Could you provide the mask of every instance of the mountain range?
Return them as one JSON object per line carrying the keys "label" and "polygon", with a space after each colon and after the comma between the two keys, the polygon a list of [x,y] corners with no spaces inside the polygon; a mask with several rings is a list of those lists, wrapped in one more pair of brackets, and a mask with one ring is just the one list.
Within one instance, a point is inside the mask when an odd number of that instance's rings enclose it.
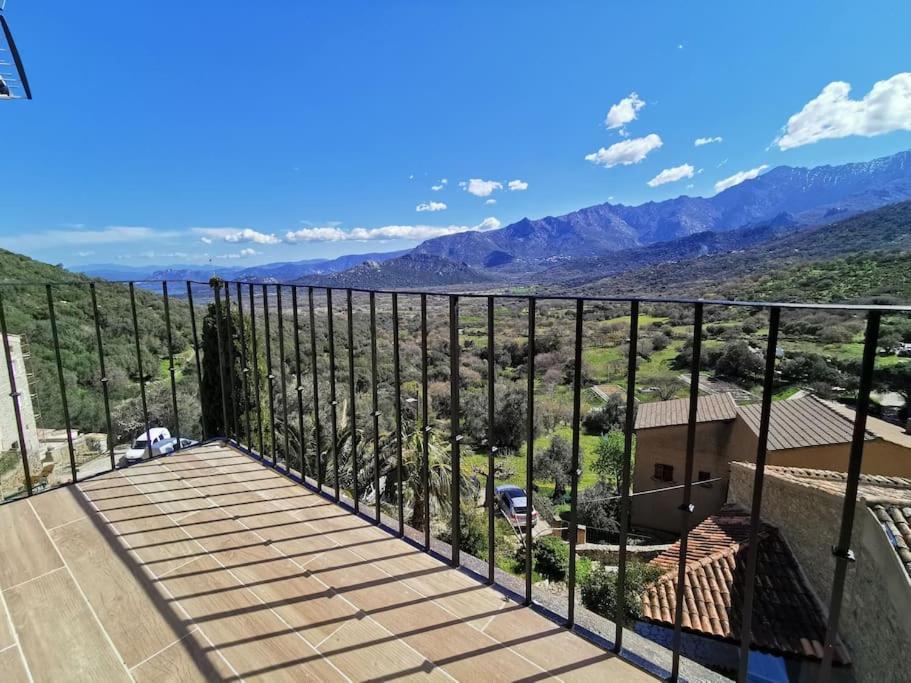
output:
{"label": "mountain range", "polygon": [[[463,232],[431,239],[408,251],[353,255],[330,259],[275,263],[245,268],[183,266],[157,269],[148,275],[149,279],[207,279],[211,275],[256,282],[293,282],[336,287],[406,287],[501,282],[505,284],[545,284],[559,282],[574,286],[639,268],[712,254],[733,252],[780,239],[815,226],[831,224],[874,209],[911,199],[911,150],[870,161],[811,168],[780,166],[710,197],[681,197],[634,206],[606,203],[584,208],[564,215],[522,220],[495,230]],[[109,278],[117,266],[82,267],[85,274]]]}

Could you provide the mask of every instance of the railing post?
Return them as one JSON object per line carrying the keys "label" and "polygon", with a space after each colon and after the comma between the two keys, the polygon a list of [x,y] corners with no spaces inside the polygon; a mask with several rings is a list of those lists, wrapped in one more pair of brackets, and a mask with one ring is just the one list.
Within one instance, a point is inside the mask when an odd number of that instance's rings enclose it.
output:
{"label": "railing post", "polygon": [[401,374],[400,361],[398,293],[392,292],[393,349],[393,371],[396,441],[397,512],[398,516],[398,534],[404,537],[404,501],[403,496],[404,490],[402,457],[403,447],[401,401]]}
{"label": "railing post", "polygon": [[290,473],[291,460],[288,425],[287,378],[285,359],[285,352],[282,295],[282,285],[276,285],[277,324],[279,355],[279,376],[281,385],[282,411],[283,451],[286,473]]}
{"label": "railing post", "polygon": [[373,451],[375,507],[375,519],[377,524],[381,523],[380,471],[379,421],[378,396],[377,345],[375,292],[371,291],[369,295],[371,372],[371,395],[373,435]]}
{"label": "railing post", "polygon": [[28,451],[22,419],[21,407],[19,401],[20,393],[17,388],[15,372],[5,314],[2,291],[0,293],[0,331],[3,337],[3,343],[10,387],[10,397],[12,401],[17,428],[17,433],[19,440],[19,446],[27,495],[31,496],[33,492],[28,459]]}
{"label": "railing post", "polygon": [[333,464],[334,482],[334,497],[336,503],[340,500],[339,468],[337,442],[338,438],[337,409],[336,363],[333,306],[332,299],[332,288],[326,288],[327,310],[327,330],[329,346],[330,411],[331,441],[330,445]]}
{"label": "railing post", "polygon": [[568,600],[567,627],[571,629],[574,623],[575,601],[576,566],[576,552],[578,525],[578,483],[580,472],[579,461],[580,439],[581,404],[582,353],[584,302],[581,298],[576,300],[575,323],[573,394],[572,443],[571,464],[571,501],[572,519],[569,532]]}
{"label": "railing post", "polygon": [[271,349],[271,332],[269,318],[268,285],[263,284],[262,289],[264,324],[264,334],[267,374],[267,386],[270,416],[270,426],[269,424],[271,458],[273,467],[278,469],[278,459],[276,443],[275,410],[274,374]]}
{"label": "railing post", "polygon": [[114,449],[114,439],[110,409],[109,386],[108,388],[109,378],[107,378],[104,351],[95,283],[93,282],[89,284],[93,314],[93,319],[96,336],[96,344],[99,360],[100,379],[106,422],[109,455],[112,469],[116,468]]}
{"label": "railing post", "polygon": [[460,458],[460,442],[462,438],[460,431],[460,352],[459,329],[459,299],[457,295],[449,295],[450,327],[450,387],[451,429],[451,496],[452,514],[451,525],[452,548],[451,565],[457,567],[460,563],[461,527],[460,525],[461,511],[460,485],[461,481]]}
{"label": "railing post", "polygon": [[228,369],[227,376],[229,389],[228,396],[230,404],[231,427],[233,439],[236,445],[239,445],[237,414],[236,385],[235,358],[234,360],[235,351],[232,316],[230,297],[230,284],[226,281],[224,282],[225,296],[225,325]]}
{"label": "railing post", "polygon": [[703,312],[703,302],[696,302],[694,307],[693,345],[686,446],[683,502],[680,507],[681,517],[681,535],[679,543],[679,559],[677,581],[673,639],[672,644],[672,667],[670,681],[677,681],[679,676],[679,664],[682,635],[682,620],[686,574],[686,560],[691,516],[693,511],[691,501],[695,443],[698,408]]}
{"label": "railing post", "polygon": [[180,450],[180,440],[181,434],[177,399],[175,371],[173,351],[173,346],[168,289],[168,283],[166,280],[162,282],[162,288],[168,352],[169,370],[172,401],[172,405],[174,414],[176,442],[175,450]]}
{"label": "railing post", "polygon": [[496,375],[494,326],[495,320],[495,300],[493,296],[487,296],[487,452],[488,450],[486,496],[487,500],[488,570],[488,583],[493,584],[495,579],[495,509],[496,503],[494,499],[495,493],[494,479],[495,475],[495,465],[494,461],[497,450],[494,434],[495,410],[496,406],[495,391]]}
{"label": "railing post", "polygon": [[354,509],[356,515],[359,511],[359,496],[358,485],[359,465],[357,451],[356,389],[355,382],[353,311],[352,289],[347,289],[346,293],[347,315],[347,344],[350,424],[351,435],[350,440]]}
{"label": "railing post", "polygon": [[[264,433],[261,388],[261,378],[260,369],[258,361],[258,350],[257,329],[255,311],[255,289],[252,283],[248,285],[248,295],[251,319],[250,330],[251,328],[251,350],[253,357],[253,378],[255,398],[257,413],[257,420],[258,454],[261,461],[265,458],[264,439]],[[253,437],[251,433],[250,438],[252,445]]]}
{"label": "railing post", "polygon": [[533,512],[533,489],[534,473],[533,469],[535,429],[534,424],[535,346],[536,304],[535,297],[528,297],[527,388],[527,429],[526,452],[526,492],[527,502],[525,540],[525,557],[526,561],[525,584],[525,605],[530,605],[532,601],[533,543],[532,526],[530,522]]}
{"label": "railing post", "polygon": [[774,307],[769,310],[769,327],[760,414],[760,421],[752,496],[747,565],[744,587],[744,595],[742,607],[742,622],[740,632],[740,641],[738,679],[739,683],[746,683],[747,678],[751,640],[752,619],[755,589],[755,581],[759,552],[759,530],[761,522],[761,508],[772,398],[774,386],[776,355],[780,318],[780,308]]}
{"label": "railing post", "polygon": [[421,482],[423,501],[422,523],[424,534],[424,544],[425,550],[429,550],[431,545],[430,513],[429,473],[429,440],[431,431],[429,409],[428,378],[428,342],[427,319],[427,294],[421,294],[420,301],[421,331],[421,373],[422,395],[422,426],[421,445],[422,449],[421,466]]}
{"label": "railing post", "polygon": [[322,492],[324,478],[321,425],[319,411],[319,386],[316,341],[316,332],[314,302],[314,290],[312,286],[308,286],[308,303],[310,342],[313,414],[314,420],[315,456],[316,476],[318,489]]}
{"label": "railing post", "polygon": [[238,313],[239,335],[241,343],[241,367],[242,389],[242,398],[241,405],[243,409],[244,423],[244,438],[243,445],[252,450],[253,446],[253,441],[251,436],[250,421],[250,405],[248,387],[248,381],[249,371],[244,316],[242,298],[242,287],[240,282],[236,282],[236,294]]}
{"label": "railing post", "polygon": [[623,628],[626,618],[626,581],[627,537],[629,525],[630,491],[633,434],[635,427],[635,399],[639,314],[639,302],[633,299],[630,303],[630,329],[628,347],[628,359],[624,435],[624,449],[620,484],[620,546],[617,576],[617,602],[615,620],[615,632],[614,651],[620,653],[622,649]]}
{"label": "railing post", "polygon": [[200,346],[199,342],[191,281],[186,281],[186,287],[191,326],[194,352],[197,374],[198,394],[200,405],[200,419],[201,436],[204,441],[208,436],[203,400],[203,380],[202,367],[200,357]]}
{"label": "railing post", "polygon": [[294,328],[295,370],[295,390],[297,395],[298,415],[298,445],[300,465],[300,474],[302,483],[306,478],[305,445],[303,411],[303,384],[300,345],[300,337],[298,303],[298,285],[291,285],[293,315],[292,320]]}
{"label": "railing post", "polygon": [[67,438],[67,443],[73,483],[77,482],[77,472],[71,426],[63,367],[59,344],[59,340],[53,301],[52,285],[48,284],[46,289],[48,309],[55,355],[63,415]]}
{"label": "railing post", "polygon": [[820,683],[829,681],[837,636],[848,565],[854,556],[850,547],[861,471],[866,430],[881,317],[880,311],[871,309],[868,313],[856,409],[844,496],[840,530],[837,545],[832,548],[835,559],[835,570],[829,608],[829,618],[826,631],[823,657],[818,676]]}
{"label": "railing post", "polygon": [[216,316],[216,338],[218,349],[219,383],[222,408],[222,416],[223,422],[222,435],[226,440],[230,440],[229,429],[227,399],[225,383],[225,374],[224,343],[222,331],[223,319],[221,308],[221,298],[220,293],[221,281],[216,278],[212,282],[212,286],[214,293]]}
{"label": "railing post", "polygon": [[134,338],[137,366],[138,381],[140,388],[141,403],[144,422],[146,433],[146,448],[149,458],[152,457],[149,421],[145,387],[145,381],[144,372],[142,364],[140,340],[139,329],[135,296],[135,286],[133,282],[129,282],[129,288]]}

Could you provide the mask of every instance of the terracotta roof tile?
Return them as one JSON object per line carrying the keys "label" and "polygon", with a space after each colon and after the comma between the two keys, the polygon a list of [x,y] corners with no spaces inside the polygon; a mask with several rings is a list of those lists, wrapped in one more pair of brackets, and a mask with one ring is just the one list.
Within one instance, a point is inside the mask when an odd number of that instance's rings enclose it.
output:
{"label": "terracotta roof tile", "polygon": [[[637,409],[635,430],[652,428],[684,425],[688,423],[689,403],[689,398],[684,398],[646,403],[640,403]],[[726,392],[699,397],[697,411],[697,422],[709,422],[721,420],[733,420],[737,414],[737,407],[731,394]]]}
{"label": "terracotta roof tile", "polygon": [[[738,506],[727,505],[718,514],[708,518],[690,532],[684,593],[683,629],[732,642],[739,642],[749,534],[749,513]],[[815,659],[821,658],[826,626],[819,603],[806,582],[796,561],[776,528],[764,523],[761,527],[750,647],[775,654]],[[672,627],[676,600],[675,594],[679,548],[679,541],[651,562],[666,572],[643,594],[643,619]],[[848,660],[843,648],[839,647],[836,659],[843,663]]]}

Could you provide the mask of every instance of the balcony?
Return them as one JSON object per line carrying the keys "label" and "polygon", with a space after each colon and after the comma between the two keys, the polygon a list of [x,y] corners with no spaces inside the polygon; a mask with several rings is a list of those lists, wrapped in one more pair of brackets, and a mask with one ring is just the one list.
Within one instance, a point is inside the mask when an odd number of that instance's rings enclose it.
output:
{"label": "balcony", "polygon": [[[868,664],[863,646],[846,642],[839,616],[843,602],[856,603],[852,564],[868,559],[852,542],[867,449],[872,467],[911,464],[878,446],[869,412],[881,320],[911,310],[900,306],[848,306],[358,291],[216,282],[205,283],[105,285],[78,283],[3,285],[0,312],[9,394],[2,438],[15,429],[14,468],[7,462],[0,519],[0,585],[5,613],[0,623],[0,662],[15,680],[108,679],[163,680],[277,679],[366,680],[424,676],[454,679],[557,680],[746,680],[771,658],[794,676],[846,681]],[[829,580],[824,592],[789,554],[787,518],[772,528],[763,498],[767,467],[789,469],[780,434],[790,412],[773,405],[782,313],[836,309],[865,322],[852,409],[824,419],[847,426],[835,436],[816,435],[811,447],[828,446],[829,469],[843,470],[836,514],[823,534],[833,550],[819,571]],[[689,385],[699,388],[706,309],[748,309],[763,319],[760,394],[749,407],[695,389],[637,425],[637,343],[648,307],[672,305],[690,311]],[[514,525],[515,558],[505,567],[496,531],[510,526],[493,486],[506,477],[495,425],[502,404],[497,384],[507,375],[523,383],[524,486],[531,509],[546,503],[536,459],[536,410],[543,392],[536,345],[540,328],[566,337],[572,353],[567,388],[570,467],[564,508],[552,524]],[[619,531],[608,545],[586,544],[579,516],[582,485],[583,351],[594,311],[626,319],[621,460],[615,488]],[[63,423],[41,426],[64,436],[57,456],[36,457],[20,344],[5,312],[17,296],[37,290],[46,299],[53,377]],[[90,331],[98,366],[97,384],[73,387],[58,318],[65,305],[68,325]],[[88,455],[80,451],[69,407],[86,390],[103,397],[103,446]],[[146,457],[130,463],[110,405],[118,401],[135,412],[129,440],[163,427],[179,439],[162,455],[145,442]],[[670,511],[657,515],[677,533],[650,556],[635,543],[637,506],[660,510],[672,496]],[[132,351],[134,397],[120,397],[106,372],[112,335],[127,333]],[[560,539],[568,560],[562,579],[543,580],[538,548],[546,534]],[[751,463],[730,473],[701,471],[709,444],[741,443],[723,457]],[[506,351],[522,358],[504,372],[497,364],[507,320],[521,322],[526,346]],[[680,452],[677,466],[652,467],[647,443],[663,433]],[[469,443],[470,393],[483,388],[486,439]],[[591,572],[607,577],[608,609],[591,598]],[[111,297],[125,297],[130,320],[111,320]],[[480,377],[461,360],[474,352],[488,365]],[[795,625],[782,598],[799,601],[804,620]],[[164,340],[163,353],[144,348],[150,334]],[[821,418],[796,401],[810,428]],[[645,564],[657,573],[640,588],[637,582]],[[195,396],[190,405],[177,390],[189,384]],[[717,435],[741,429],[743,442]],[[648,485],[636,485],[640,458]],[[718,650],[717,662],[703,657],[706,646]],[[147,370],[158,363],[162,378]]]}

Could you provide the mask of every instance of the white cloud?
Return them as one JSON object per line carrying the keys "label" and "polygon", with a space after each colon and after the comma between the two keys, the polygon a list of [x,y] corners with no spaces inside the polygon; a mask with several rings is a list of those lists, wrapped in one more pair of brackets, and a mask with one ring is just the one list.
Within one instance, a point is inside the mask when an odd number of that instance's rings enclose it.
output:
{"label": "white cloud", "polygon": [[754,179],[763,171],[768,168],[768,165],[764,164],[746,171],[739,172],[720,181],[716,182],[714,186],[716,193],[737,185],[747,180]]}
{"label": "white cloud", "polygon": [[469,231],[479,231],[492,230],[501,227],[500,221],[492,216],[485,219],[475,226],[459,226],[393,225],[374,228],[356,228],[345,230],[335,227],[306,228],[286,233],[285,240],[291,243],[301,242],[395,240],[405,240],[420,241],[436,237]]}
{"label": "white cloud", "polygon": [[251,248],[246,248],[241,250],[240,255],[243,257],[252,256],[257,254],[260,253]]}
{"label": "white cloud", "polygon": [[418,204],[416,207],[416,212],[435,212],[444,210],[448,207],[445,203],[432,201]]}
{"label": "white cloud", "polygon": [[205,244],[209,245],[213,243],[213,239],[212,238],[204,236],[200,238],[200,241]]}
{"label": "white cloud", "polygon": [[641,162],[652,151],[661,147],[663,143],[659,135],[653,133],[644,137],[625,140],[614,144],[606,149],[602,147],[598,151],[585,156],[585,160],[609,168],[616,165],[628,165]]}
{"label": "white cloud", "polygon": [[94,251],[89,250],[87,251],[79,251],[78,250],[77,255],[81,257],[85,257],[89,256],[94,255]]}
{"label": "white cloud", "polygon": [[677,45],[677,48],[682,50],[684,47],[684,45],[682,43]]}
{"label": "white cloud", "polygon": [[528,182],[517,179],[513,180],[510,180],[507,185],[510,191],[522,191],[527,190],[528,186]]}
{"label": "white cloud", "polygon": [[782,151],[827,139],[841,138],[854,135],[870,137],[900,130],[911,130],[911,72],[901,72],[886,80],[877,82],[861,100],[850,99],[851,85],[845,82],[834,81],[825,86],[817,97],[806,104],[801,111],[790,117],[782,134],[774,141]]}
{"label": "white cloud", "polygon": [[436,192],[441,190],[445,188],[443,184],[436,184],[438,185],[433,185],[431,186],[431,190]]}
{"label": "white cloud", "polygon": [[697,147],[715,143],[721,143],[724,139],[720,136],[716,136],[712,137],[702,137],[698,138],[694,141],[694,145]]}
{"label": "white cloud", "polygon": [[621,100],[618,103],[611,106],[605,119],[605,124],[608,129],[614,129],[618,128],[622,129],[625,124],[629,123],[637,118],[638,111],[644,107],[646,103],[640,99],[636,92],[632,92],[629,96]]}
{"label": "white cloud", "polygon": [[688,164],[684,164],[679,166],[662,170],[657,176],[648,181],[648,186],[655,187],[668,183],[678,181],[687,178],[692,178],[694,174],[694,167]]}
{"label": "white cloud", "polygon": [[484,204],[487,205],[495,205],[497,202],[497,200],[492,198],[488,198],[490,199],[485,200]]}
{"label": "white cloud", "polygon": [[225,228],[192,228],[192,231],[203,236],[212,239],[219,239],[231,243],[277,244],[281,241],[275,234],[267,234],[248,228],[240,229],[227,227]]}
{"label": "white cloud", "polygon": [[484,180],[476,178],[472,178],[467,181],[461,181],[458,185],[474,196],[483,197],[488,197],[493,191],[504,189],[501,182],[489,180]]}

